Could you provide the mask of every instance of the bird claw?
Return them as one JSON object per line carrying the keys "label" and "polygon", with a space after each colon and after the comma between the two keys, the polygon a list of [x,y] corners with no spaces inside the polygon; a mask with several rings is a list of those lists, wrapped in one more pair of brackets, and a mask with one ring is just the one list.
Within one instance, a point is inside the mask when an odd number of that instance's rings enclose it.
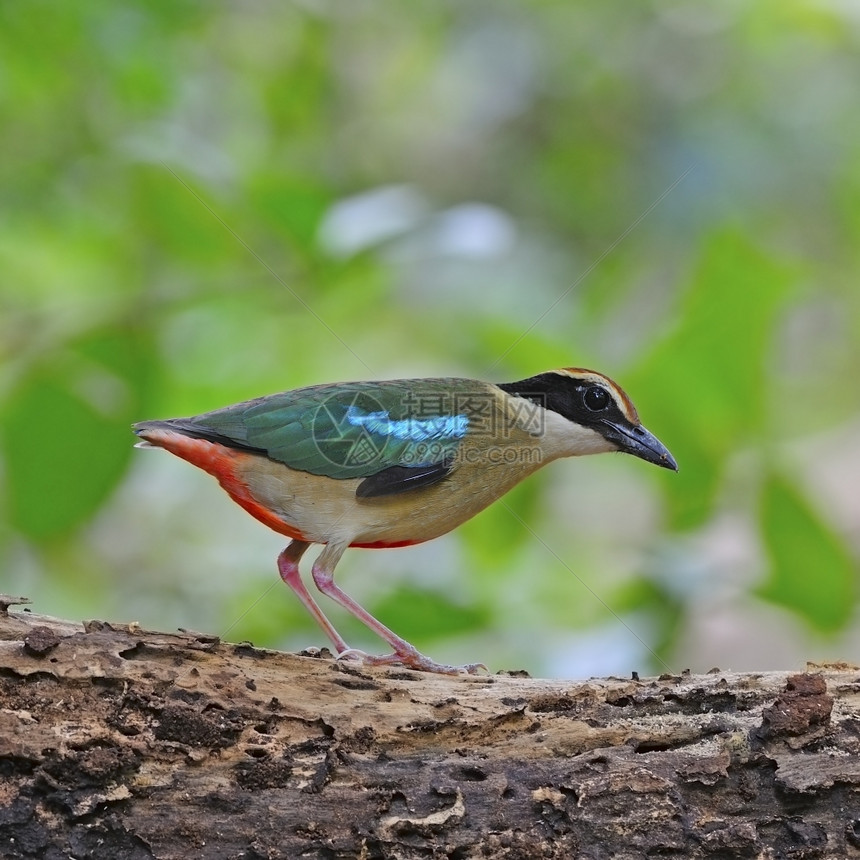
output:
{"label": "bird claw", "polygon": [[456,675],[464,673],[474,675],[482,671],[488,673],[487,667],[482,663],[467,664],[459,667],[437,663],[416,650],[397,652],[386,655],[370,655],[358,649],[349,648],[337,654],[336,659],[357,659],[370,666],[379,666],[400,665],[413,670],[442,674]]}
{"label": "bird claw", "polygon": [[365,663],[370,657],[367,653],[355,648],[348,648],[335,655],[335,661],[346,660],[357,660]]}

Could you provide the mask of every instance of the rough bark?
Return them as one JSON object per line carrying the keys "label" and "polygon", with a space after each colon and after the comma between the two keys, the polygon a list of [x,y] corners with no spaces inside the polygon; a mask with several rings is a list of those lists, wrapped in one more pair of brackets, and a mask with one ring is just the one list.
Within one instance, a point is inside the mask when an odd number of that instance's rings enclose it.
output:
{"label": "rough bark", "polygon": [[550,681],[505,675],[449,677],[335,661],[325,656],[278,653],[188,633],[168,634],[95,622],[79,625],[8,609],[0,600],[0,852],[7,858],[309,858],[705,858],[860,858],[860,669],[846,665],[814,667],[805,673],[675,675],[631,680]]}

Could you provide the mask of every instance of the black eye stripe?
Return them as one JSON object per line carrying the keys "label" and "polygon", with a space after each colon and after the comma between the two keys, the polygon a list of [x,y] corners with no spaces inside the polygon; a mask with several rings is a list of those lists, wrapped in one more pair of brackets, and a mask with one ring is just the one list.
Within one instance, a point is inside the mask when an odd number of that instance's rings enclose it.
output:
{"label": "black eye stripe", "polygon": [[602,433],[607,420],[633,426],[630,417],[609,385],[590,375],[582,376],[566,376],[551,371],[537,376],[511,383],[500,383],[499,388],[511,395],[524,398],[573,422]]}

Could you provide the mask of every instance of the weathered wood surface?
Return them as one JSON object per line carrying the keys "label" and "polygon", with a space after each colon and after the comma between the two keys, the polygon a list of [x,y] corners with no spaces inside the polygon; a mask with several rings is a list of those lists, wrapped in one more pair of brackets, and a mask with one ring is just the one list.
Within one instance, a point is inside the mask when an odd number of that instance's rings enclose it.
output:
{"label": "weathered wood surface", "polygon": [[638,680],[606,679],[566,682],[504,676],[445,677],[269,651],[184,633],[168,634],[92,622],[84,626],[10,610],[0,600],[0,852],[4,858],[166,858],[453,858],[846,858],[860,855],[860,670],[844,664],[802,673],[680,675]]}

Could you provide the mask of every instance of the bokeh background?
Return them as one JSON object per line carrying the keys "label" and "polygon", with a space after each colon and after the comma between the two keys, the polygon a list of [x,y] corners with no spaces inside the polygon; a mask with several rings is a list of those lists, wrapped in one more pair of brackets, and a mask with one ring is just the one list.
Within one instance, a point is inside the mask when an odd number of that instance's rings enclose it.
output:
{"label": "bokeh background", "polygon": [[[348,552],[337,573],[342,586],[435,659],[563,677],[675,670],[794,668],[808,659],[857,659],[860,532],[860,6],[843,0],[606,3],[547,0],[385,3],[378,0],[213,4],[177,0],[169,3],[4,3],[0,12],[0,590],[31,597],[38,612],[208,631],[281,649],[326,644],[274,570],[283,541],[236,507],[208,476],[163,452],[133,450],[132,420],[193,414],[273,391],[324,381],[453,374],[506,382],[557,366],[592,366],[618,379],[681,464],[678,476],[619,455],[555,463],[455,533],[418,548]],[[379,653],[382,646],[335,607],[330,615],[351,643]]]}

